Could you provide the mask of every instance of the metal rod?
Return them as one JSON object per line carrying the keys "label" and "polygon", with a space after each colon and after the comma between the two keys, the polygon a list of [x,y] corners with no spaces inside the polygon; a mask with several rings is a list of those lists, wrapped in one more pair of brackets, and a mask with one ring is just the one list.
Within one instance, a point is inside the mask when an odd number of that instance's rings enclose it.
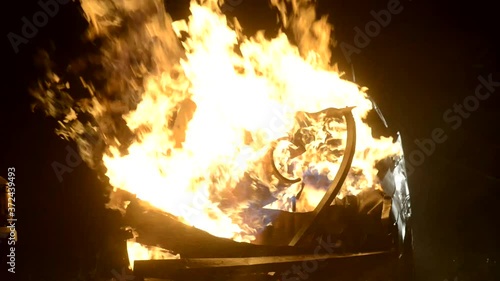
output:
{"label": "metal rod", "polygon": [[181,276],[194,276],[197,274],[211,274],[220,273],[233,274],[239,272],[249,273],[278,271],[286,268],[298,263],[302,263],[308,261],[329,261],[350,259],[357,258],[366,258],[373,257],[378,259],[383,256],[389,256],[395,253],[392,251],[380,251],[378,252],[373,252],[350,254],[316,254],[304,255],[282,256],[256,257],[240,258],[197,258],[169,260],[140,260],[134,262],[134,274],[138,276],[152,278],[175,278]]}
{"label": "metal rod", "polygon": [[295,246],[301,243],[310,232],[325,208],[325,207],[330,205],[337,195],[341,188],[349,172],[355,151],[356,137],[356,130],[354,118],[350,109],[343,111],[345,117],[347,128],[347,143],[345,151],[339,170],[322,199],[313,212],[313,216],[311,220],[303,225],[298,231],[289,243],[289,246]]}

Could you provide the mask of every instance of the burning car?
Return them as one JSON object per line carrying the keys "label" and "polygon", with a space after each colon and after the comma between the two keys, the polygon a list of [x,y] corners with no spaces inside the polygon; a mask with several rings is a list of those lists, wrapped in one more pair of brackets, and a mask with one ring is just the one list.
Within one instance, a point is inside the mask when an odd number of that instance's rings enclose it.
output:
{"label": "burning car", "polygon": [[[237,20],[229,21],[221,12],[217,1],[191,1],[189,19],[173,21],[161,1],[107,1],[83,0],[82,8],[89,23],[87,42],[100,42],[97,54],[76,61],[67,66],[69,73],[57,73],[50,69],[33,92],[38,104],[48,115],[60,120],[58,134],[76,142],[83,160],[104,175],[113,189],[108,207],[120,209],[133,236],[128,242],[128,255],[136,276],[143,278],[206,280],[208,275],[219,279],[266,277],[272,279],[305,278],[306,274],[288,273],[290,269],[307,262],[310,274],[321,272],[320,267],[366,260],[401,260],[411,257],[410,201],[401,137],[395,132],[386,137],[374,137],[367,116],[377,110],[366,89],[349,80],[331,63],[330,40],[331,27],[324,18],[318,20],[311,1],[298,1],[291,12],[277,1],[272,1],[281,13],[284,27],[294,31],[296,45],[292,44],[284,31],[269,40],[262,32],[248,38]],[[84,94],[74,94],[75,83]]]}

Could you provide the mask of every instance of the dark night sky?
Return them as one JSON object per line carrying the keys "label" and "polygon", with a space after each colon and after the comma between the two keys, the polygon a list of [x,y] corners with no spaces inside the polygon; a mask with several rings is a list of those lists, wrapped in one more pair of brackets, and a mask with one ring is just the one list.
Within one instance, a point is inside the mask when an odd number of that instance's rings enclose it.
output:
{"label": "dark night sky", "polygon": [[[442,128],[448,138],[410,175],[414,221],[415,248],[419,280],[441,281],[461,266],[463,272],[478,272],[486,266],[486,258],[495,259],[500,264],[498,223],[499,219],[500,173],[497,162],[500,157],[499,116],[498,110],[500,87],[454,130],[450,121],[443,120],[443,113],[474,93],[480,75],[487,77],[492,73],[494,81],[500,81],[500,67],[498,63],[499,35],[498,9],[484,0],[465,3],[455,1],[435,2],[414,0],[401,2],[402,12],[393,16],[388,26],[383,28],[359,54],[352,55],[357,82],[370,88],[370,94],[378,103],[392,128],[401,131],[407,156],[417,149],[414,140],[430,138],[433,129]],[[34,70],[32,60],[35,49],[48,47],[51,40],[56,48],[57,59],[63,62],[70,55],[81,51],[79,40],[86,23],[80,16],[77,3],[63,5],[58,14],[15,54],[5,35],[3,41],[4,68],[0,120],[2,134],[0,164],[0,175],[5,176],[8,167],[16,166],[18,228],[20,239],[18,258],[18,272],[29,273],[37,281],[51,281],[54,276],[70,276],[80,268],[92,268],[92,255],[113,239],[114,213],[104,210],[104,189],[97,179],[96,174],[84,165],[79,166],[59,183],[50,164],[54,161],[64,161],[67,144],[53,134],[55,122],[29,110],[30,99],[25,88],[40,75]],[[362,28],[373,19],[369,11],[385,9],[389,1],[328,1],[319,1],[319,14],[330,14],[337,41],[353,44],[355,26]],[[238,17],[249,34],[258,29],[275,30],[275,13],[267,8],[266,1],[243,0],[230,14]],[[22,16],[31,17],[39,8],[35,1],[12,1],[3,5],[4,35],[11,31],[19,33]],[[335,52],[342,68],[347,66],[338,47]],[[177,17],[185,14],[180,0],[175,6]]]}

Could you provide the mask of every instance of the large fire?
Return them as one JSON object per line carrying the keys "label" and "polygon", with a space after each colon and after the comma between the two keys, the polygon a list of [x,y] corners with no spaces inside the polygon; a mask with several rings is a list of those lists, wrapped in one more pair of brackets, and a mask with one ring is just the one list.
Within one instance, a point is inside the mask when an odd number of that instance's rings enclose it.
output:
{"label": "large fire", "polygon": [[[283,32],[269,40],[260,32],[249,38],[244,36],[237,21],[229,21],[221,12],[217,0],[191,1],[189,20],[172,21],[161,0],[82,0],[82,7],[89,24],[88,40],[99,38],[101,45],[97,59],[102,66],[105,85],[100,88],[107,96],[94,86],[91,78],[81,77],[91,95],[83,102],[57,100],[53,90],[38,91],[36,95],[52,115],[65,114],[60,133],[77,141],[82,155],[89,165],[96,166],[102,162],[112,187],[129,192],[156,207],[178,217],[182,222],[221,237],[250,242],[267,223],[258,211],[263,207],[290,210],[289,201],[305,183],[296,210],[302,212],[314,209],[339,168],[341,157],[331,157],[319,148],[330,139],[337,140],[335,149],[341,152],[345,146],[346,130],[344,120],[330,120],[326,123],[313,121],[308,131],[314,136],[305,153],[293,159],[287,158],[288,149],[275,149],[275,157],[285,162],[291,178],[301,178],[301,182],[286,185],[270,172],[270,150],[279,138],[290,136],[297,130],[296,115],[300,112],[317,112],[329,107],[338,108],[352,107],[357,129],[356,151],[351,170],[340,196],[355,194],[365,188],[379,188],[374,166],[379,160],[396,153],[397,147],[390,138],[377,139],[372,136],[371,129],[363,120],[373,107],[364,88],[342,78],[330,58],[331,28],[324,18],[316,20],[313,6],[307,1],[293,1],[294,11],[286,12],[279,1],[271,1],[280,8],[285,25],[294,30],[298,46],[293,45]],[[112,134],[120,129],[109,125],[116,116],[120,116],[133,136],[126,145]],[[83,138],[85,134],[97,135],[103,145],[102,158],[95,160],[96,145]],[[61,85],[59,94],[67,92],[69,87],[55,73],[50,73],[44,88],[52,82]],[[251,192],[266,189],[276,201],[263,203]],[[93,123],[78,121],[78,114],[92,115]],[[54,114],[54,103],[60,107],[60,112]]]}

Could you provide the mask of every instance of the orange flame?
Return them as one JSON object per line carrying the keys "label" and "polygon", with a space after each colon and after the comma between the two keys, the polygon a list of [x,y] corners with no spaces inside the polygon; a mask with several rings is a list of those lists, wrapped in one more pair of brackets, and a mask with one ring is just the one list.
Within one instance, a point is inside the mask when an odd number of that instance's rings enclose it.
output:
{"label": "orange flame", "polygon": [[[90,23],[89,38],[102,37],[107,38],[101,49],[101,60],[111,78],[118,76],[127,78],[127,84],[109,88],[122,93],[139,92],[137,107],[122,115],[128,128],[136,136],[124,154],[120,152],[120,144],[117,140],[105,139],[107,153],[102,158],[110,183],[117,189],[126,190],[156,207],[176,216],[185,223],[206,231],[216,236],[251,242],[266,223],[254,207],[256,203],[252,198],[237,196],[234,191],[238,185],[251,192],[263,186],[278,200],[267,208],[288,209],[286,202],[298,191],[300,183],[285,187],[269,171],[269,150],[277,138],[289,136],[297,127],[294,118],[298,112],[317,112],[330,107],[340,108],[352,107],[357,129],[356,151],[351,171],[339,196],[356,193],[365,188],[380,188],[374,166],[377,161],[398,152],[391,138],[376,139],[372,136],[371,129],[363,120],[372,107],[365,88],[343,79],[335,67],[330,66],[330,27],[324,18],[316,22],[313,8],[294,1],[295,14],[287,18],[280,1],[272,1],[280,7],[285,24],[293,29],[299,46],[293,46],[282,31],[275,38],[266,39],[261,31],[251,38],[243,36],[238,22],[230,23],[220,11],[216,0],[191,1],[189,19],[173,22],[159,0],[98,1],[94,0],[82,0],[82,7]],[[330,159],[318,150],[318,144],[325,141],[327,137],[319,124],[313,124],[314,140],[307,148],[307,152],[293,161],[295,177],[302,177],[305,185],[302,197],[297,206],[298,211],[310,211],[318,203],[339,167],[339,159]],[[88,85],[93,96],[88,110],[101,125],[107,121],[106,112],[121,112],[120,100],[113,104],[100,102]],[[341,120],[329,124],[329,136],[337,139],[339,148],[345,147],[345,124]],[[148,61],[152,65],[134,64],[132,56],[137,56],[142,61]],[[121,27],[127,27],[125,33],[114,32]],[[277,157],[286,159],[286,149]],[[92,154],[84,148],[81,153]],[[125,19],[133,22],[125,26]],[[129,99],[132,95],[121,94]]]}

